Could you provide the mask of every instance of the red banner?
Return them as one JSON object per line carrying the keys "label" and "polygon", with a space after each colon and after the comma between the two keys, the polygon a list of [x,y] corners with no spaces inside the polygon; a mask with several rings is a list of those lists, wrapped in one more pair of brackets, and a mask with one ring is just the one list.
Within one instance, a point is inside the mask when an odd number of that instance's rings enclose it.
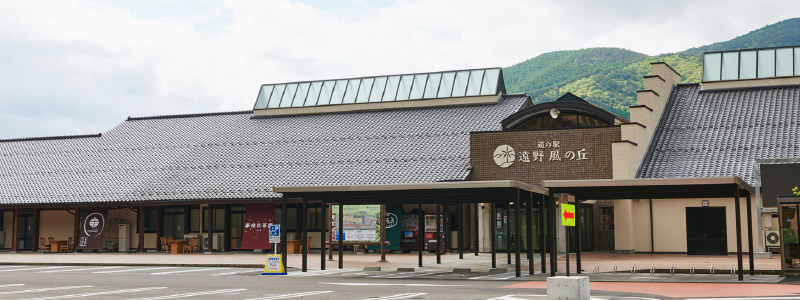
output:
{"label": "red banner", "polygon": [[274,222],[275,210],[275,206],[268,204],[250,204],[246,206],[244,225],[241,248],[242,250],[256,249],[271,249],[271,245],[269,243],[269,224]]}

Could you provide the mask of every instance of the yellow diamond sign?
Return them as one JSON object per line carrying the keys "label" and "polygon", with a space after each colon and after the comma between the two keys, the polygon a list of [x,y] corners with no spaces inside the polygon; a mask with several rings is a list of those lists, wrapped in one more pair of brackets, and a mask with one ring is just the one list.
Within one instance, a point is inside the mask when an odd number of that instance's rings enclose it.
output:
{"label": "yellow diamond sign", "polygon": [[561,204],[561,209],[562,225],[565,226],[575,226],[575,206],[571,204]]}

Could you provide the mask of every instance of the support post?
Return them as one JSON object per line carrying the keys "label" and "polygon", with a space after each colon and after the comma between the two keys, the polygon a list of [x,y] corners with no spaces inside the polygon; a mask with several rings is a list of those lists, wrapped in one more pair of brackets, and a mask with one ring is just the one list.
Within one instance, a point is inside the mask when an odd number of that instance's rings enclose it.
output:
{"label": "support post", "polygon": [[18,251],[19,245],[19,209],[17,208],[15,209],[14,210],[14,223],[12,237],[13,235],[12,247],[12,251],[14,252]]}
{"label": "support post", "polygon": [[565,241],[566,267],[566,276],[569,277],[570,275],[570,242],[569,244],[571,230],[569,227],[565,227],[565,232],[566,236]]}
{"label": "support post", "polygon": [[40,209],[36,208],[38,209],[34,209],[33,228],[34,226],[33,235],[33,239],[32,248],[33,252],[38,252],[39,246],[39,237]]}
{"label": "support post", "polygon": [[160,250],[163,245],[161,244],[162,228],[162,207],[158,205],[157,210],[157,226],[156,230],[157,234],[157,247],[158,251],[162,251]]}
{"label": "support post", "polygon": [[740,195],[739,197],[740,190],[738,185],[736,185],[735,190],[735,194],[734,198],[735,202],[735,217],[737,245],[737,266],[738,280],[743,282],[743,266],[742,247],[741,224],[741,220]]}
{"label": "support post", "polygon": [[540,259],[541,271],[543,274],[547,272],[546,269],[546,251],[545,226],[546,215],[545,210],[545,195],[541,195],[541,199],[539,201],[539,212],[538,217],[539,231],[538,229],[539,235]]}
{"label": "support post", "polygon": [[[332,233],[336,232],[336,231],[332,224],[332,220],[331,215],[332,217],[333,211],[332,204],[325,204],[328,206],[325,208],[326,218],[326,223],[324,226]],[[332,238],[333,234],[328,234],[325,238],[328,243],[328,260],[333,262],[333,253],[334,251],[333,246],[333,242]]]}
{"label": "support post", "polygon": [[746,198],[747,227],[748,239],[748,244],[749,266],[749,276],[755,276],[754,269],[754,252],[753,233],[752,229],[753,227],[752,223],[751,200],[751,195],[749,191],[747,191]]}
{"label": "support post", "polygon": [[495,202],[489,203],[490,207],[490,213],[491,215],[489,219],[490,221],[490,239],[491,261],[491,266],[493,269],[497,267],[496,264],[496,239],[497,241],[496,232],[496,225],[498,221],[496,213]]}
{"label": "support post", "polygon": [[549,243],[550,247],[550,272],[551,276],[556,276],[557,266],[557,249],[558,245],[556,243],[557,238],[556,237],[556,211],[557,210],[555,197],[550,192],[548,199],[548,217],[549,225],[547,229],[550,241]]}
{"label": "support post", "polygon": [[[77,208],[75,209],[74,222],[73,243],[73,247],[72,252],[77,253],[79,235],[80,221],[80,210],[81,209]],[[140,244],[143,244],[142,239],[143,241],[143,237],[140,237]],[[143,229],[139,234],[143,235]]]}
{"label": "support post", "polygon": [[459,259],[463,259],[464,237],[465,226],[464,225],[464,218],[463,203],[456,204],[457,208],[457,215],[458,221],[457,219],[458,229],[458,247]]}
{"label": "support post", "polygon": [[[281,218],[280,239],[281,254],[284,267],[284,270],[288,270],[287,264],[288,256],[288,237],[287,233],[288,229],[288,199],[283,195],[281,206]],[[213,232],[213,223],[210,223],[209,230],[209,237],[211,237],[211,232]],[[209,206],[209,215],[213,217],[214,214],[212,206]]]}
{"label": "support post", "polygon": [[479,229],[480,231],[479,224],[479,202],[478,204],[477,202],[473,204],[473,228],[474,250],[474,254],[475,256],[479,256]]}
{"label": "support post", "polygon": [[302,216],[302,220],[300,223],[302,235],[301,234],[302,239],[301,241],[302,251],[301,256],[302,254],[302,263],[301,272],[307,272],[307,256],[308,252],[307,233],[307,224],[308,218],[307,207],[308,203],[306,198],[303,198],[302,201],[301,212]]}
{"label": "support post", "polygon": [[423,261],[424,239],[424,217],[422,209],[422,204],[418,204],[418,222],[417,226],[418,242],[418,263],[419,267],[423,267]]}
{"label": "support post", "polygon": [[387,262],[386,259],[386,206],[381,204],[380,209],[380,219],[381,217],[380,224],[380,251],[381,257],[379,262]]}
{"label": "support post", "polygon": [[325,200],[320,200],[320,214],[319,218],[320,222],[320,228],[321,232],[320,237],[320,262],[321,270],[326,270],[326,243],[327,239],[326,236],[328,236],[327,231],[328,225],[326,224],[327,218],[327,206]]}
{"label": "support post", "polygon": [[521,259],[520,255],[521,241],[521,221],[520,208],[522,203],[520,201],[520,190],[517,190],[515,195],[514,214],[514,221],[513,219],[514,227],[514,232],[515,240],[514,238],[515,256],[515,276],[520,278],[521,274]]}
{"label": "support post", "polygon": [[576,223],[575,228],[575,243],[576,251],[575,249],[576,257],[576,274],[581,274],[581,249],[582,245],[581,234],[581,209],[580,205],[582,200],[576,197],[576,202],[575,209],[576,207],[575,215],[575,219]]}
{"label": "support post", "polygon": [[343,216],[344,212],[343,207],[343,203],[339,203],[337,218],[338,231],[337,232],[338,238],[337,236],[338,244],[338,257],[339,261],[338,264],[339,269],[343,269],[343,258],[344,238],[345,236],[343,232]]}
{"label": "support post", "polygon": [[[507,264],[509,265],[513,262],[511,261],[512,253],[511,236],[512,228],[512,221],[511,206],[511,202],[506,202],[506,213],[507,223],[506,228],[507,228],[505,237],[506,243],[507,253]],[[518,198],[518,194],[515,198]]]}
{"label": "support post", "polygon": [[533,207],[533,192],[529,192],[528,199],[526,206],[527,210],[526,215],[526,228],[527,236],[526,234],[527,246],[527,254],[529,271],[529,275],[534,275],[535,271],[534,266],[533,241],[533,225],[532,221]]}
{"label": "support post", "polygon": [[441,258],[442,246],[443,246],[440,227],[441,225],[441,205],[439,204],[435,204],[436,208],[436,229],[435,233],[436,243],[437,244],[436,249],[436,258],[437,264],[441,264]]}
{"label": "support post", "polygon": [[[144,252],[144,239],[145,235],[144,224],[144,220],[146,212],[144,206],[140,206],[138,214],[138,252]],[[78,223],[76,221],[75,232],[77,233]],[[73,241],[77,241],[77,234],[73,237]],[[76,219],[78,214],[77,209],[75,211]],[[205,222],[205,220],[202,221]]]}

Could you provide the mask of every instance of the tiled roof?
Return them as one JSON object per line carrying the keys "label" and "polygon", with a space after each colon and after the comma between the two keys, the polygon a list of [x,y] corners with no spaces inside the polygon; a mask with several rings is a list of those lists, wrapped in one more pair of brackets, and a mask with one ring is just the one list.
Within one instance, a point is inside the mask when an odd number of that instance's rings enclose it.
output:
{"label": "tiled roof", "polygon": [[272,198],[281,196],[271,191],[273,186],[290,185],[324,185],[406,183],[464,180],[468,174],[469,154],[469,131],[500,130],[500,120],[517,111],[529,97],[522,95],[507,95],[492,105],[429,108],[262,118],[251,118],[251,112],[135,118],[122,123],[100,137],[90,138],[5,142],[0,144],[0,204],[95,202],[125,202],[171,200]]}
{"label": "tiled roof", "polygon": [[755,187],[754,169],[756,159],[800,158],[800,86],[769,87],[708,91],[701,91],[699,84],[681,84],[674,88],[666,108],[637,176],[641,178],[656,178],[738,176]]}

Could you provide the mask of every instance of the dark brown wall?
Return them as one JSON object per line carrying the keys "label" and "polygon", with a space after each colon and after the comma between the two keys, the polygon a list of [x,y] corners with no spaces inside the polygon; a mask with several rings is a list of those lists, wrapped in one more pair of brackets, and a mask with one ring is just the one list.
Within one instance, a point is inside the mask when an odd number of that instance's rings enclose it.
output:
{"label": "dark brown wall", "polygon": [[[620,140],[620,126],[610,127],[547,130],[488,132],[476,132],[471,134],[471,152],[470,157],[472,168],[471,180],[515,180],[541,186],[542,180],[596,179],[613,179],[612,160],[612,141]],[[599,207],[613,206],[613,201],[599,201],[593,206],[594,250],[614,250],[614,231],[599,231]],[[515,161],[506,168],[499,167],[492,156],[499,145],[507,145],[513,147],[515,154]],[[576,151],[586,149],[586,160],[569,159],[564,156],[567,151]],[[559,148],[539,148],[538,142],[559,141]],[[544,151],[545,162],[533,161],[532,151]],[[549,161],[552,150],[558,150],[562,161]],[[529,152],[530,162],[520,162],[523,150]]]}

